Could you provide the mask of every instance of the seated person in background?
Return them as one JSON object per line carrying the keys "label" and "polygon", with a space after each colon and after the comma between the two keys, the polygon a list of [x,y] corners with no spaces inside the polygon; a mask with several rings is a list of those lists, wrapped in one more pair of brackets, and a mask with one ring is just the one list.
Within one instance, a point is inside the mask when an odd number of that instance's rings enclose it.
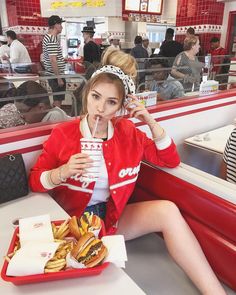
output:
{"label": "seated person in background", "polygon": [[232,132],[228,140],[224,151],[222,164],[221,167],[221,174],[222,178],[232,183],[236,183],[236,127]]}
{"label": "seated person in background", "polygon": [[20,99],[16,100],[15,103],[18,110],[22,115],[26,123],[33,123],[51,121],[63,121],[71,119],[61,108],[57,107],[53,107],[51,106],[47,91],[45,88],[38,83],[34,81],[26,81],[18,87],[16,92],[16,96],[29,96],[35,95],[36,97]]}
{"label": "seated person in background", "polygon": [[157,91],[158,93],[158,100],[167,100],[175,98],[183,97],[184,95],[184,89],[181,83],[170,76],[169,64],[167,60],[158,58],[159,59],[152,59],[151,63],[151,67],[153,80],[151,84],[150,89],[152,91]]}
{"label": "seated person in background", "polygon": [[[18,111],[15,105],[14,104],[13,100],[9,100],[5,101],[6,98],[14,97],[16,94],[16,90],[13,84],[6,81],[2,78],[0,78],[0,125],[0,129],[14,127],[19,125],[23,125],[26,123],[25,122]],[[2,100],[1,99],[4,99],[4,101]]]}

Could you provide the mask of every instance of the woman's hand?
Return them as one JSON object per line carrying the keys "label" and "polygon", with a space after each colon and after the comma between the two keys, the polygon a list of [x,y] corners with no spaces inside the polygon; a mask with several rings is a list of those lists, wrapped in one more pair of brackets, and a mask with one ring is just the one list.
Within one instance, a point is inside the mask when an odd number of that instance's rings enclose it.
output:
{"label": "woman's hand", "polygon": [[144,104],[139,101],[136,97],[132,95],[128,95],[129,99],[129,101],[127,105],[125,107],[129,112],[130,117],[133,117],[138,119],[143,122],[148,123],[152,118],[148,111],[145,107]]}
{"label": "woman's hand", "polygon": [[163,128],[158,124],[145,107],[137,98],[137,97],[130,95],[128,95],[130,101],[129,102],[125,107],[130,113],[130,117],[132,117],[136,118],[145,123],[148,125],[151,131],[153,138],[153,139],[158,140],[162,139],[165,135],[165,132]]}
{"label": "woman's hand", "polygon": [[61,178],[65,178],[66,179],[77,174],[78,174],[82,175],[85,171],[86,173],[86,168],[88,168],[92,166],[92,164],[93,160],[89,157],[89,155],[81,153],[77,153],[77,154],[72,155],[67,163],[62,166],[61,171]]}

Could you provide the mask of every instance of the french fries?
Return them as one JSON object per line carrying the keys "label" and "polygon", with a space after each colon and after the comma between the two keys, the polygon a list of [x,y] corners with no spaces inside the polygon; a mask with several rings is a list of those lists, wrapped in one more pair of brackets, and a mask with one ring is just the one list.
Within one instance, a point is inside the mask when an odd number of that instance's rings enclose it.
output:
{"label": "french fries", "polygon": [[65,220],[61,225],[57,227],[53,222],[52,224],[52,228],[53,234],[55,239],[63,240],[69,233],[69,227],[68,225],[69,219],[67,220]]}
{"label": "french fries", "polygon": [[10,260],[14,255],[19,248],[20,250],[20,243],[21,242],[17,241],[15,246],[13,250],[14,251],[8,254],[9,255],[4,256],[4,257],[9,263]]}
{"label": "french fries", "polygon": [[56,272],[62,270],[66,265],[66,259],[64,258],[60,259],[54,260],[53,259],[49,260],[46,265],[44,271],[46,272],[44,273],[52,272]]}
{"label": "french fries", "polygon": [[[66,258],[67,254],[71,251],[74,245],[74,242],[72,241],[65,240],[65,238],[69,233],[68,220],[65,220],[61,225],[57,226],[53,223],[52,224],[52,229],[54,238],[54,242],[60,243],[59,244],[59,246],[52,259],[49,260],[46,264],[44,270],[45,273],[49,273],[61,271],[61,270],[65,269],[66,265]],[[18,249],[20,249],[20,243],[21,242],[17,241],[13,251],[4,257],[9,263],[11,259],[15,254]]]}
{"label": "french fries", "polygon": [[55,272],[60,271],[65,268],[66,264],[66,257],[73,247],[73,243],[72,241],[68,242],[64,240],[65,241],[60,242],[60,244],[57,250],[52,259],[49,260],[45,266],[45,273]]}

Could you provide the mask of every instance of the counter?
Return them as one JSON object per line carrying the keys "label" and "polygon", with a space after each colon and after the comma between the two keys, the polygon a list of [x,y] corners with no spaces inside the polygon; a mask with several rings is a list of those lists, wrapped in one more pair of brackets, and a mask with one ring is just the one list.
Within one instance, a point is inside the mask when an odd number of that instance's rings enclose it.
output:
{"label": "counter", "polygon": [[216,129],[205,132],[204,133],[195,135],[189,138],[185,139],[185,143],[193,146],[197,148],[202,148],[208,151],[215,152],[221,154],[223,154],[227,141],[231,133],[236,126],[232,124],[231,124]]}

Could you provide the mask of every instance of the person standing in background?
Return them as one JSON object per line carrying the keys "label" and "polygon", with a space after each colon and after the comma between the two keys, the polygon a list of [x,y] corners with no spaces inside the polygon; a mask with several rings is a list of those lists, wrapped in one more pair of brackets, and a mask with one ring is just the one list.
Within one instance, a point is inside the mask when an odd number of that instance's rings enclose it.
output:
{"label": "person standing in background", "polygon": [[[21,66],[22,66],[26,65],[25,70],[25,71],[23,69],[23,67],[21,72],[25,72],[29,72],[31,67],[29,65],[31,63],[31,59],[29,55],[28,51],[24,45],[17,39],[17,36],[15,32],[11,30],[10,30],[6,32],[6,34],[8,43],[10,46],[10,57],[5,55],[1,57],[3,58],[1,59],[8,61],[12,64],[13,64],[13,68],[17,68],[17,64]],[[28,68],[27,67],[28,64]]]}
{"label": "person standing in background", "polygon": [[8,45],[7,44],[7,37],[2,35],[0,35],[0,59],[1,63],[8,63],[8,61],[3,59],[2,60],[2,56],[6,56],[9,57],[10,55],[10,49]]}
{"label": "person standing in background", "polygon": [[84,61],[87,62],[91,63],[91,64],[100,62],[100,49],[98,45],[93,41],[93,37],[95,33],[93,27],[91,27],[85,26],[82,31],[84,40],[83,55],[84,53]]}
{"label": "person standing in background", "polygon": [[186,38],[189,37],[195,36],[195,32],[194,28],[190,27],[189,27],[186,32]]}
{"label": "person standing in background", "polygon": [[79,46],[77,50],[77,54],[79,58],[83,59],[84,57],[84,43],[80,42]]}
{"label": "person standing in background", "polygon": [[[52,75],[57,75],[55,76],[63,75],[65,70],[65,62],[62,53],[62,49],[58,40],[58,36],[62,31],[62,23],[64,20],[57,15],[51,15],[48,20],[49,32],[45,35],[42,43],[43,51],[43,63],[47,74]],[[58,78],[54,79],[49,79],[48,82],[53,92],[58,92],[66,90],[66,80],[63,78]],[[53,97],[54,102],[53,103],[54,106],[61,107],[62,102],[65,98],[65,94],[61,94],[55,95]]]}
{"label": "person standing in background", "polygon": [[152,50],[150,46],[149,45],[149,38],[146,36],[145,35],[142,39],[143,48],[147,50],[148,54],[148,56],[149,58],[152,54]]}
{"label": "person standing in background", "polygon": [[200,84],[202,68],[204,67],[204,64],[199,61],[196,55],[199,51],[200,47],[199,39],[196,35],[188,38],[185,38],[184,43],[184,51],[177,55],[174,62],[172,67],[171,74],[174,78],[179,79],[184,88],[186,92],[198,90]]}
{"label": "person standing in background", "polygon": [[115,49],[120,49],[120,39],[117,37],[113,35],[109,37],[110,47],[117,48]]}
{"label": "person standing in background", "polygon": [[148,68],[148,53],[146,49],[142,46],[142,37],[140,36],[136,36],[134,40],[135,47],[132,48],[130,53],[135,59],[139,59],[137,61],[139,71],[142,71],[140,72],[139,73],[139,84],[145,83],[145,72],[144,70]]}
{"label": "person standing in background", "polygon": [[[227,55],[226,49],[220,46],[220,39],[217,37],[213,37],[210,41],[210,48],[211,48],[209,53],[212,57],[212,61],[213,65],[212,72],[216,81],[219,81],[220,84],[227,83],[228,81],[228,74],[230,66],[230,59]],[[222,90],[227,89],[227,85],[220,85],[220,89]],[[219,66],[215,66],[215,64],[222,64]],[[220,74],[226,74],[223,76],[219,76],[217,75],[222,75]],[[228,65],[223,65],[226,64]]]}
{"label": "person standing in background", "polygon": [[183,45],[180,43],[174,40],[173,41],[174,35],[174,30],[171,28],[169,28],[166,30],[165,39],[161,45],[159,54],[157,55],[163,56],[168,58],[169,65],[172,66],[174,59],[177,55],[183,51]]}

